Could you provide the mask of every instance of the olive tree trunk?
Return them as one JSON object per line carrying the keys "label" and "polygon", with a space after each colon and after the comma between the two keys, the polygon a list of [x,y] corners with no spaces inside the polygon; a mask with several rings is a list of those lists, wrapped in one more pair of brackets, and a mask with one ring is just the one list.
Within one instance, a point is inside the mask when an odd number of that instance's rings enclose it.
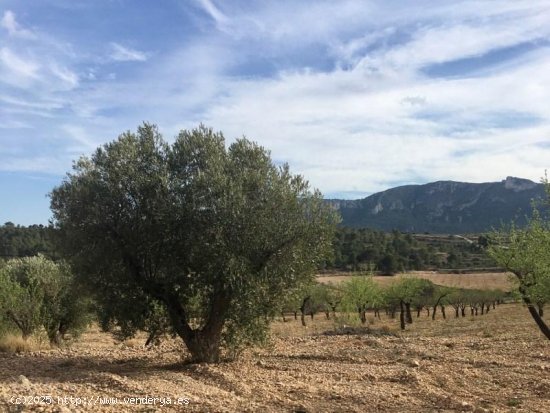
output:
{"label": "olive tree trunk", "polygon": [[198,363],[202,362],[211,363],[217,363],[220,361],[222,332],[225,322],[225,317],[229,304],[230,299],[228,295],[222,292],[219,292],[212,297],[212,308],[220,309],[217,311],[211,311],[204,325],[201,329],[192,329],[187,322],[187,316],[184,309],[175,296],[166,296],[165,301],[172,323],[177,334],[184,342],[191,355],[192,361]]}

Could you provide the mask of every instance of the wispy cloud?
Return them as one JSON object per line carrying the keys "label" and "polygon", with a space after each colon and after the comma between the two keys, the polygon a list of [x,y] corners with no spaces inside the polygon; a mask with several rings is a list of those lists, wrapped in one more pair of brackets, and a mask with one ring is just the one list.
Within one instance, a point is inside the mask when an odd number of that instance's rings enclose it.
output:
{"label": "wispy cloud", "polygon": [[68,68],[55,63],[50,66],[50,69],[53,75],[66,84],[70,88],[74,88],[78,86],[79,82],[79,76]]}
{"label": "wispy cloud", "polygon": [[138,61],[142,62],[147,60],[148,58],[147,54],[143,52],[125,47],[117,43],[112,42],[110,45],[112,50],[110,54],[110,58],[115,61]]}
{"label": "wispy cloud", "polygon": [[222,26],[226,25],[229,21],[228,17],[223,14],[220,10],[214,3],[212,0],[198,0],[199,3],[212,19],[214,19],[216,23]]}
{"label": "wispy cloud", "polygon": [[89,152],[93,150],[101,143],[91,138],[86,130],[82,127],[78,125],[65,124],[61,126],[61,129],[66,132],[67,136],[74,140],[76,146],[68,148],[70,153],[79,152],[84,154]]}
{"label": "wispy cloud", "polygon": [[15,14],[11,10],[5,11],[1,20],[0,21],[0,27],[1,27],[7,30],[10,36],[28,39],[33,39],[37,37],[31,30],[23,28],[19,24],[16,20]]}
{"label": "wispy cloud", "polygon": [[40,64],[30,59],[22,57],[17,54],[7,47],[2,47],[0,50],[0,70],[2,74],[2,78],[0,82],[8,83],[13,86],[26,86],[30,80],[36,80],[40,78],[39,72]]}

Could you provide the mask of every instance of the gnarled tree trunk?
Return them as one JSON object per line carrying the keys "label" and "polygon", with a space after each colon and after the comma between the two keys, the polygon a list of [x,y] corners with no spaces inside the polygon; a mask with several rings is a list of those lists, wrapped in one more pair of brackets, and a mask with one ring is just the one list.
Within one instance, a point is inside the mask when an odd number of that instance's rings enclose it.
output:
{"label": "gnarled tree trunk", "polygon": [[219,291],[212,298],[212,308],[218,309],[218,311],[211,311],[203,328],[194,330],[189,325],[187,321],[187,314],[175,295],[170,294],[164,295],[164,301],[167,307],[168,312],[175,330],[178,335],[184,342],[191,355],[192,361],[195,362],[217,363],[220,361],[221,349],[221,339],[223,327],[225,323],[225,316],[229,305],[230,299],[229,295],[225,292]]}
{"label": "gnarled tree trunk", "polygon": [[219,331],[207,329],[205,330],[200,330],[194,331],[192,335],[184,339],[186,345],[192,356],[192,360],[195,362],[218,363],[220,361],[221,339],[221,328]]}

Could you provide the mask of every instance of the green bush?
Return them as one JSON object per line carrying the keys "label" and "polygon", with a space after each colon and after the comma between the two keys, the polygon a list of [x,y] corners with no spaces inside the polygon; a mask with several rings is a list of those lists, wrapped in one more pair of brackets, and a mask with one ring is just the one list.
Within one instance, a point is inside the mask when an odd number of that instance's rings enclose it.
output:
{"label": "green bush", "polygon": [[51,343],[58,345],[68,332],[74,336],[78,335],[91,320],[90,303],[80,292],[68,266],[63,263],[56,263],[40,255],[35,257],[20,258],[8,260],[0,270],[0,317],[4,332],[13,331],[19,331],[24,339],[44,328]]}

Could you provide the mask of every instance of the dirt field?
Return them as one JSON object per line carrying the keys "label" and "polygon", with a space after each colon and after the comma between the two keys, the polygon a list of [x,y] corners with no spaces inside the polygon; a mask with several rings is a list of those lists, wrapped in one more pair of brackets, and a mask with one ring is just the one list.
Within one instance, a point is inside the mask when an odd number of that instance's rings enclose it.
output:
{"label": "dirt field", "polygon": [[[383,286],[393,282],[400,277],[407,276],[412,276],[430,280],[434,283],[440,285],[472,289],[500,289],[504,291],[510,291],[513,286],[513,277],[506,273],[482,273],[460,274],[440,274],[435,272],[417,271],[413,271],[405,274],[400,274],[393,276],[375,276],[374,280]],[[322,283],[339,283],[348,279],[352,276],[348,273],[333,273],[335,274],[318,276],[317,280]]]}
{"label": "dirt field", "polygon": [[[492,412],[550,412],[550,344],[538,331],[526,310],[519,303],[500,306],[483,316],[431,321],[423,314],[403,333],[399,333],[397,320],[369,318],[370,332],[343,329],[350,334],[330,335],[337,325],[319,314],[305,329],[295,320],[274,323],[272,346],[246,351],[238,361],[216,365],[186,365],[180,361],[184,351],[179,341],[165,340],[160,347],[149,350],[142,349],[143,338],[117,345],[109,335],[91,330],[70,348],[61,350],[43,350],[28,354],[0,354],[0,411],[116,412],[120,411],[161,412],[450,412],[458,411]],[[26,400],[12,398],[51,395],[52,405],[32,405]],[[180,405],[153,405],[153,400],[130,400],[130,398],[170,398],[173,404],[179,399]]]}

